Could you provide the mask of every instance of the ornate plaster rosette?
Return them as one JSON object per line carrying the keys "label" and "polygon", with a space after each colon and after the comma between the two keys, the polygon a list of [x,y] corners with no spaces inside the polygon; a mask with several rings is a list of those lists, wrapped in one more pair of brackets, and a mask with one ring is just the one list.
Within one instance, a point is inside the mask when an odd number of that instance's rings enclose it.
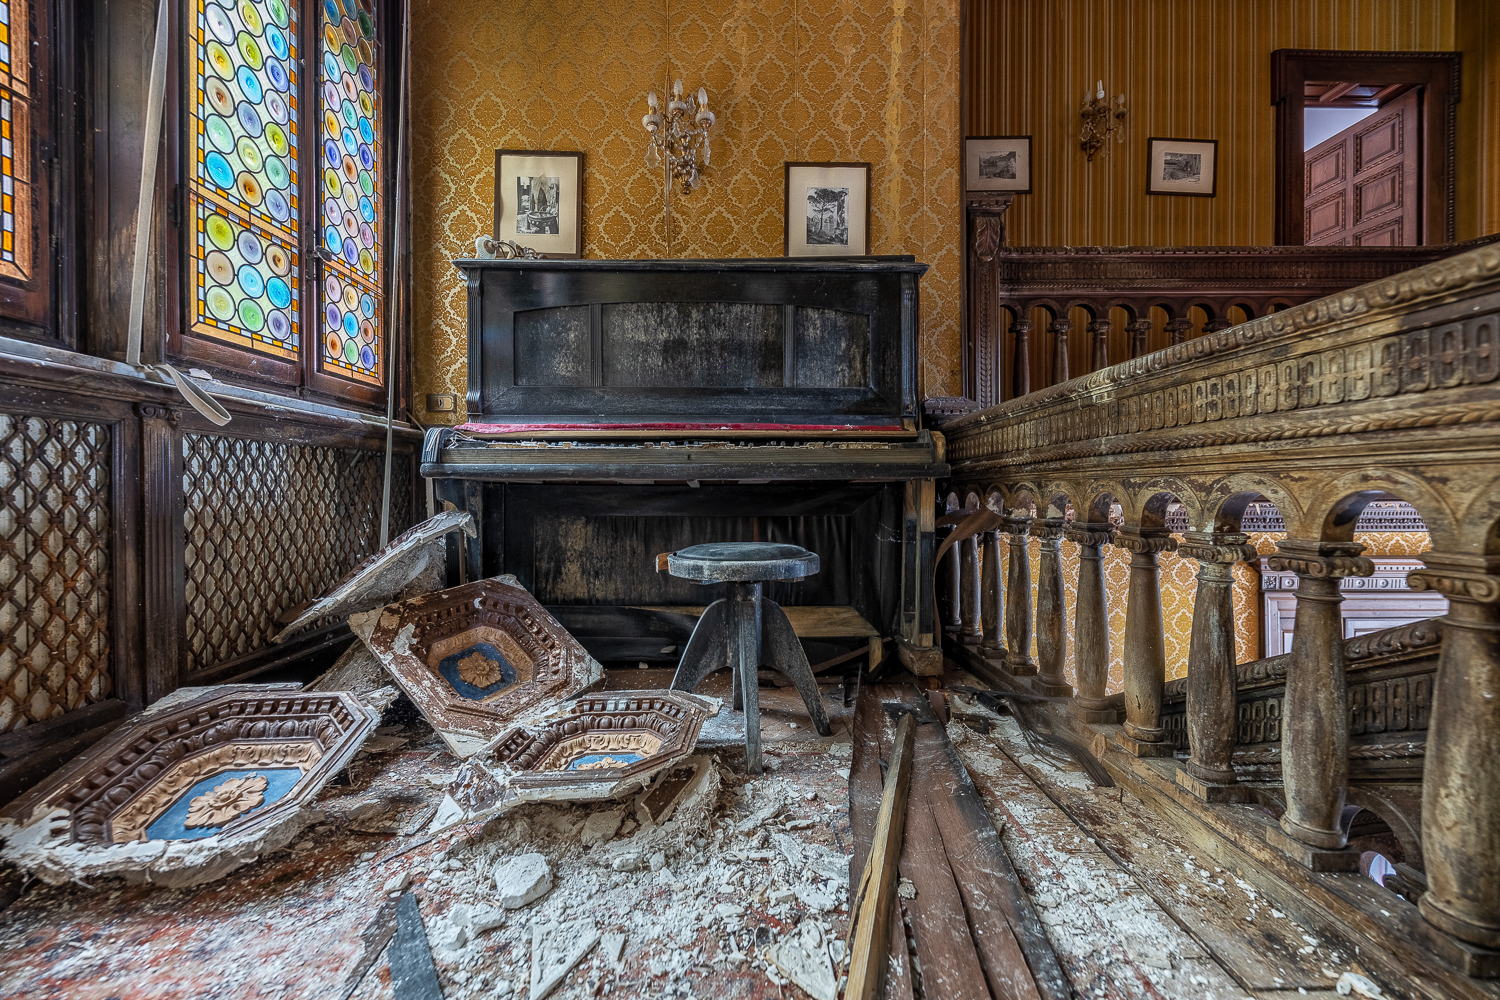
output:
{"label": "ornate plaster rosette", "polygon": [[392,604],[366,618],[351,621],[351,626],[459,758],[471,756],[526,714],[584,690],[602,677],[602,666],[524,589],[489,579]]}
{"label": "ornate plaster rosette", "polygon": [[539,800],[581,801],[621,797],[646,786],[653,776],[691,756],[704,722],[719,713],[720,699],[668,690],[638,690],[585,694],[563,705],[532,714],[504,732],[461,768],[434,820],[434,829],[496,815],[523,802]]}
{"label": "ornate plaster rosette", "polygon": [[7,808],[0,820],[0,833],[7,841],[0,854],[50,883],[108,875],[144,874],[150,881],[182,886],[208,881],[290,841],[306,823],[305,809],[325,784],[346,765],[378,723],[379,712],[346,692],[305,692],[297,685],[240,684],[179,690],[133,718]]}

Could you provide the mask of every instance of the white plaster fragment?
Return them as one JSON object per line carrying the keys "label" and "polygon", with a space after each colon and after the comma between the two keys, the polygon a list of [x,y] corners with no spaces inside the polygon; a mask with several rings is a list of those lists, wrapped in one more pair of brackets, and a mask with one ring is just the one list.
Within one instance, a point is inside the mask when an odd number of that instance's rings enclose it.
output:
{"label": "white plaster fragment", "polygon": [[527,905],[543,896],[553,888],[552,872],[545,856],[539,853],[530,853],[517,856],[497,866],[494,875],[500,905],[507,909],[516,909]]}

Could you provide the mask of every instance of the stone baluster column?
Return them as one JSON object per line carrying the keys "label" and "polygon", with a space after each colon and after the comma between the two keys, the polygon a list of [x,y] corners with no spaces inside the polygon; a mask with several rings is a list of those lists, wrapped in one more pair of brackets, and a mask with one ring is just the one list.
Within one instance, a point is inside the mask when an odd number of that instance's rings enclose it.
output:
{"label": "stone baluster column", "polygon": [[1113,323],[1107,319],[1097,319],[1089,323],[1088,330],[1092,338],[1092,371],[1098,371],[1108,366],[1108,339]]}
{"label": "stone baluster column", "polygon": [[955,545],[954,549],[959,552],[960,580],[960,625],[957,636],[963,645],[978,646],[982,640],[982,633],[980,613],[980,588],[977,534],[972,534]]}
{"label": "stone baluster column", "polygon": [[1299,578],[1291,656],[1287,671],[1282,719],[1282,774],[1287,806],[1279,824],[1285,837],[1269,834],[1267,840],[1316,870],[1357,869],[1359,856],[1347,851],[1333,857],[1348,841],[1340,821],[1347,793],[1349,720],[1341,609],[1340,581],[1347,575],[1371,575],[1375,564],[1361,555],[1363,544],[1282,538],[1268,564],[1276,572],[1296,572]]}
{"label": "stone baluster column", "polygon": [[1080,523],[1076,521],[1065,530],[1065,537],[1080,546],[1080,561],[1075,608],[1074,641],[1077,694],[1071,705],[1075,715],[1086,722],[1114,723],[1118,712],[1110,708],[1106,696],[1110,656],[1107,606],[1102,547],[1110,541],[1114,530],[1109,523]]}
{"label": "stone baluster column", "polygon": [[1071,329],[1071,321],[1062,318],[1052,320],[1048,327],[1054,338],[1053,368],[1051,384],[1057,385],[1069,380],[1068,335]]}
{"label": "stone baluster column", "polygon": [[1031,685],[1037,693],[1049,696],[1067,697],[1074,691],[1066,682],[1063,671],[1067,645],[1064,594],[1060,547],[1064,529],[1063,518],[1034,518],[1030,533],[1039,539],[1040,549],[1038,584],[1036,608],[1038,658],[1038,675]]}
{"label": "stone baluster column", "polygon": [[1165,680],[1165,646],[1158,560],[1158,553],[1177,549],[1177,543],[1166,527],[1151,528],[1128,526],[1117,532],[1114,544],[1131,552],[1123,659],[1126,719],[1116,741],[1134,755],[1141,757],[1171,756],[1172,748],[1161,725],[1161,713]]}
{"label": "stone baluster column", "polygon": [[1232,754],[1236,739],[1237,693],[1233,601],[1233,563],[1257,558],[1257,552],[1244,533],[1187,531],[1177,551],[1200,562],[1191,628],[1186,696],[1186,724],[1192,753],[1185,770],[1177,772],[1177,781],[1206,802],[1244,801],[1245,794],[1232,769]]}
{"label": "stone baluster column", "polygon": [[993,529],[983,533],[983,552],[981,596],[981,614],[983,639],[981,645],[982,652],[988,659],[1003,660],[1006,654],[1006,648],[1003,641],[1004,621],[1001,570],[1000,529]]}
{"label": "stone baluster column", "polygon": [[1176,345],[1184,343],[1192,329],[1193,323],[1184,317],[1168,321],[1163,328],[1170,334],[1170,345]]}
{"label": "stone baluster column", "polygon": [[1134,359],[1145,355],[1147,351],[1148,338],[1152,325],[1150,319],[1138,319],[1128,324],[1126,328],[1131,335],[1131,352],[1130,357]]}
{"label": "stone baluster column", "polygon": [[1450,600],[1449,612],[1441,618],[1442,644],[1433,689],[1422,790],[1422,846],[1428,886],[1418,905],[1427,922],[1458,939],[1492,949],[1500,949],[1500,557],[1429,552],[1420,555],[1426,566],[1407,577],[1413,590],[1437,590]]}
{"label": "stone baluster column", "polygon": [[1001,527],[1010,535],[1009,567],[1006,598],[1006,664],[1008,672],[1014,676],[1028,676],[1036,674],[1036,666],[1030,655],[1033,633],[1030,565],[1028,551],[1028,535],[1033,518],[1027,516],[1006,516]]}
{"label": "stone baluster column", "polygon": [[1031,393],[1031,379],[1029,349],[1029,335],[1032,325],[1030,319],[1018,318],[1011,325],[1013,336],[1013,369],[1012,373],[1013,389],[1012,398],[1023,396]]}

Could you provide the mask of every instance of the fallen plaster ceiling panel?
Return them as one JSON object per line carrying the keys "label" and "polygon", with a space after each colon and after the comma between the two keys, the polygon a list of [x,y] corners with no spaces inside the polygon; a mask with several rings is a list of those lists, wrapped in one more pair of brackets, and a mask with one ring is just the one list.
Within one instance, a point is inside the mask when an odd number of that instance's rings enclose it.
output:
{"label": "fallen plaster ceiling panel", "polygon": [[273,638],[279,642],[321,618],[370,610],[407,596],[432,592],[440,588],[444,582],[445,534],[459,529],[471,537],[475,535],[474,518],[467,512],[445,511],[409,529],[379,551],[359,563],[322,597],[306,607],[296,619]]}
{"label": "fallen plaster ceiling panel", "polygon": [[602,678],[603,668],[526,590],[492,579],[487,579],[396,603],[350,624],[458,758],[471,756],[528,713],[548,707],[595,684]]}
{"label": "fallen plaster ceiling panel", "polygon": [[182,689],[131,719],[8,808],[0,820],[0,834],[6,841],[0,855],[50,884],[114,875],[181,888],[210,881],[290,842],[315,815],[310,806],[323,786],[347,764],[379,722],[379,712],[348,692],[303,693],[296,684],[235,684]]}
{"label": "fallen plaster ceiling panel", "polygon": [[[484,752],[460,767],[432,823],[435,830],[494,816],[528,801],[585,801],[618,798],[646,787],[657,776],[690,758],[705,720],[719,714],[720,699],[667,690],[619,691],[581,696],[568,704],[533,714],[486,746]],[[643,824],[669,813],[673,802],[651,802]],[[681,791],[677,783],[661,794],[671,798]]]}

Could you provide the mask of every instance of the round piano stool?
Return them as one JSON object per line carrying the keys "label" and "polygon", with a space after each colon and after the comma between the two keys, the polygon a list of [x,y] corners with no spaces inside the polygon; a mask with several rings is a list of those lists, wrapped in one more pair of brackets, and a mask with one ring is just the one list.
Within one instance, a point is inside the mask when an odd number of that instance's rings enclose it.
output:
{"label": "round piano stool", "polygon": [[747,768],[752,775],[761,773],[758,669],[763,661],[789,678],[798,690],[820,735],[831,736],[832,730],[812,669],[785,613],[778,604],[763,597],[762,583],[777,580],[797,581],[820,571],[819,555],[792,544],[751,542],[747,543],[711,543],[692,546],[668,555],[668,572],[675,577],[696,580],[704,585],[729,584],[729,595],[707,606],[685,647],[671,686],[675,690],[692,692],[707,675],[723,667],[732,669],[733,707],[745,715]]}

